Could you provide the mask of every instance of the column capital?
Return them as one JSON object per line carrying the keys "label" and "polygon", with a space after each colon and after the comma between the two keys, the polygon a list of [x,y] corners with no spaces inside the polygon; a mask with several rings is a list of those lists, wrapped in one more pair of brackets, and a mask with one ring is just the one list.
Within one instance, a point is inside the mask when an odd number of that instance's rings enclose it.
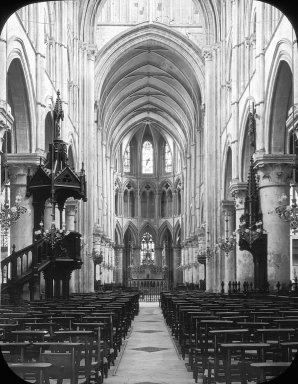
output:
{"label": "column capital", "polygon": [[237,180],[232,180],[229,187],[229,190],[234,199],[235,206],[236,210],[239,209],[243,209],[244,207],[245,198],[247,190],[247,183],[245,182],[240,182]]}
{"label": "column capital", "polygon": [[96,45],[92,44],[88,44],[87,49],[87,57],[89,60],[93,60],[94,61],[97,55],[98,51]]}
{"label": "column capital", "polygon": [[204,47],[202,51],[204,59],[206,60],[204,61],[211,61],[213,58],[213,50],[211,46],[208,46]]}
{"label": "column capital", "polygon": [[276,185],[279,186],[289,185],[292,177],[295,155],[288,154],[284,155],[276,154],[258,154],[258,153],[254,155],[254,167],[256,170],[258,175],[259,187],[261,188],[263,187]]}
{"label": "column capital", "polygon": [[76,214],[78,205],[78,201],[75,200],[65,201],[65,211],[67,215],[71,215],[72,216]]}
{"label": "column capital", "polygon": [[[0,138],[3,138],[5,132],[7,128],[8,129],[10,130],[13,124],[14,119],[11,113],[11,108],[9,104],[8,104],[6,100],[0,100]],[[1,146],[0,149],[2,148]]]}

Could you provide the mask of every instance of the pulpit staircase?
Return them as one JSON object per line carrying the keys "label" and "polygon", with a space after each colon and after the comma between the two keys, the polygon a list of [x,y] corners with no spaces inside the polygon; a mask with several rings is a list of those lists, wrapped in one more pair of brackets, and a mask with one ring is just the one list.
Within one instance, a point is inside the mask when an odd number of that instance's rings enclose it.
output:
{"label": "pulpit staircase", "polygon": [[[15,303],[21,300],[24,286],[29,283],[29,290],[30,300],[40,300],[41,289],[44,290],[46,299],[55,298],[68,298],[69,292],[69,281],[72,271],[76,269],[80,269],[82,264],[80,253],[81,247],[80,233],[71,232],[62,240],[52,248],[48,241],[41,239],[35,241],[30,245],[22,249],[16,251],[13,246],[12,254],[1,261],[1,295],[2,299],[7,298],[10,302]],[[41,287],[41,274],[42,272],[45,282],[44,288]]]}

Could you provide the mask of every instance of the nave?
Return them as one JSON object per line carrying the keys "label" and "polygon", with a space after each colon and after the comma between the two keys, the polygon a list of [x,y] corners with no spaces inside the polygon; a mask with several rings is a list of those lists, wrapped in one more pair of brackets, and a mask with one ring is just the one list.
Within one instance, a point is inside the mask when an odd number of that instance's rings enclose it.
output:
{"label": "nave", "polygon": [[131,333],[128,337],[123,356],[119,355],[119,362],[116,362],[114,369],[106,382],[108,384],[132,383],[141,384],[190,384],[194,383],[191,373],[187,372],[186,366],[179,353],[172,339],[171,334],[166,326],[161,309],[157,302],[141,302],[139,315],[134,320],[132,326]]}
{"label": "nave", "polygon": [[[72,295],[69,300],[50,300],[39,302],[24,302],[17,307],[3,303],[0,312],[0,349],[6,365],[18,376],[11,376],[12,383],[19,377],[31,384],[189,384],[193,383],[206,384],[251,384],[262,383],[279,376],[283,382],[297,382],[297,377],[298,321],[298,305],[297,296],[248,293],[215,294],[181,290],[161,292],[159,302],[141,303],[139,292],[126,290]],[[291,374],[294,381],[289,381],[287,374]]]}

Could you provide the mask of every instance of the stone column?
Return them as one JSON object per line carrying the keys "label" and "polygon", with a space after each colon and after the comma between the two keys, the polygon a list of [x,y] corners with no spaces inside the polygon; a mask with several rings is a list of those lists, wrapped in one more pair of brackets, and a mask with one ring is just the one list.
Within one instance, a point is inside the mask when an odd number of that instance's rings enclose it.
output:
{"label": "stone column", "polygon": [[[230,281],[240,281],[242,287],[243,281],[254,282],[254,267],[253,258],[252,254],[248,251],[244,250],[240,250],[238,244],[236,247],[236,258],[235,273],[231,277]],[[244,204],[247,191],[247,183],[243,182],[236,182],[230,184],[230,189],[231,193],[234,198],[235,202],[236,216],[236,229],[238,229],[240,222],[240,218],[244,213]],[[239,243],[239,236],[237,233],[237,243]]]}
{"label": "stone column", "polygon": [[65,218],[66,230],[73,231],[75,231],[75,218],[77,210],[77,201],[73,200],[68,200],[70,201],[66,201],[65,206]]}
{"label": "stone column", "polygon": [[[204,173],[205,179],[204,181],[205,197],[206,228],[209,228],[211,237],[211,242],[214,242],[215,232],[216,230],[213,226],[214,221],[213,200],[213,196],[208,195],[208,191],[212,191],[214,182],[213,178],[209,176],[213,174],[214,168],[213,141],[214,141],[214,122],[215,118],[214,114],[213,87],[214,89],[213,66],[213,53],[211,47],[207,47],[203,50],[203,54],[205,61],[205,110],[204,133],[204,141],[205,153],[204,158],[205,168]],[[211,260],[207,264],[206,291],[212,291],[213,289],[214,262]]]}
{"label": "stone column", "polygon": [[[43,150],[47,151],[49,149],[45,147],[45,132],[43,128],[45,123],[44,122],[44,113],[46,107],[44,103],[44,98],[46,93],[44,88],[46,83],[45,78],[45,59],[46,51],[45,53],[44,32],[44,27],[43,23],[36,23],[34,28],[37,28],[36,32],[36,127],[32,128],[33,142],[35,137],[35,142],[32,146],[36,145],[36,150]],[[37,20],[42,20],[44,13],[43,4],[36,4],[36,16]],[[62,92],[64,91],[61,88],[62,93],[61,94],[64,99],[68,96]],[[65,116],[68,116],[67,111],[64,110]]]}
{"label": "stone column", "polygon": [[7,154],[8,159],[10,179],[10,205],[14,207],[17,194],[21,196],[21,206],[25,207],[28,211],[20,216],[20,218],[11,227],[11,244],[16,244],[16,250],[19,250],[33,243],[33,236],[34,216],[32,208],[32,196],[26,197],[27,176],[28,168],[34,167],[39,161],[35,155],[29,156],[22,154]]}
{"label": "stone column", "polygon": [[257,16],[256,31],[256,55],[255,59],[256,63],[256,78],[258,80],[255,84],[256,89],[253,91],[256,98],[256,102],[255,106],[256,110],[256,151],[264,151],[265,145],[264,113],[265,91],[265,85],[266,81],[265,76],[265,52],[266,54],[265,45],[266,45],[265,38],[265,30],[266,22],[264,16],[264,10],[266,5],[262,2],[256,2],[256,12]]}
{"label": "stone column", "polygon": [[6,102],[7,92],[7,51],[7,44],[6,40],[7,30],[7,24],[5,24],[0,35],[0,102]]}
{"label": "stone column", "polygon": [[155,246],[155,263],[156,265],[161,267],[162,265],[162,255],[163,247],[159,246]]}
{"label": "stone column", "polygon": [[[185,246],[185,264],[188,265],[189,265],[190,260],[189,255],[189,246],[188,242]],[[189,275],[190,277],[190,270],[188,267],[185,271],[185,282],[188,283],[190,282]]]}
{"label": "stone column", "polygon": [[278,280],[282,288],[286,288],[290,280],[290,229],[289,222],[285,222],[281,220],[274,209],[280,204],[278,200],[282,194],[289,196],[289,184],[292,176],[293,168],[293,155],[255,154],[254,156],[255,166],[259,180],[259,187],[261,208],[263,216],[263,226],[267,233],[267,271],[268,281],[270,285],[268,289],[275,289]]}
{"label": "stone column", "polygon": [[116,283],[121,284],[123,284],[123,253],[124,245],[117,245],[115,248],[115,262],[117,267],[116,282]]}
{"label": "stone column", "polygon": [[135,267],[136,266],[140,266],[141,264],[141,255],[140,257],[141,246],[134,245],[132,250],[133,254],[133,259]]}
{"label": "stone column", "polygon": [[[183,244],[181,247],[181,265],[184,266],[185,264],[185,250]],[[182,280],[181,283],[185,283],[185,271],[183,268],[181,271],[181,276]]]}
{"label": "stone column", "polygon": [[181,271],[178,271],[177,268],[181,263],[181,247],[179,246],[173,246],[173,287],[174,287],[178,284],[176,283],[180,283],[184,282],[182,280]]}

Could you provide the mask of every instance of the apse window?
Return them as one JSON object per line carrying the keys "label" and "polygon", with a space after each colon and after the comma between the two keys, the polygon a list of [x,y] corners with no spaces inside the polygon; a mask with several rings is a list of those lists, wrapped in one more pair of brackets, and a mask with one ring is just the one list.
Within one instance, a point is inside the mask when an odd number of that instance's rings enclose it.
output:
{"label": "apse window", "polygon": [[153,239],[151,234],[147,232],[143,235],[141,243],[141,256],[142,264],[149,265],[150,265],[154,264],[155,256],[155,247]]}
{"label": "apse window", "polygon": [[143,144],[142,151],[142,173],[147,174],[152,174],[153,172],[153,147],[151,142],[147,141],[146,140]]}
{"label": "apse window", "polygon": [[172,172],[172,156],[170,148],[167,142],[165,145],[165,172],[168,173]]}
{"label": "apse window", "polygon": [[130,145],[128,145],[125,152],[124,156],[123,167],[124,172],[128,173],[129,171],[130,173],[131,154],[130,151]]}

